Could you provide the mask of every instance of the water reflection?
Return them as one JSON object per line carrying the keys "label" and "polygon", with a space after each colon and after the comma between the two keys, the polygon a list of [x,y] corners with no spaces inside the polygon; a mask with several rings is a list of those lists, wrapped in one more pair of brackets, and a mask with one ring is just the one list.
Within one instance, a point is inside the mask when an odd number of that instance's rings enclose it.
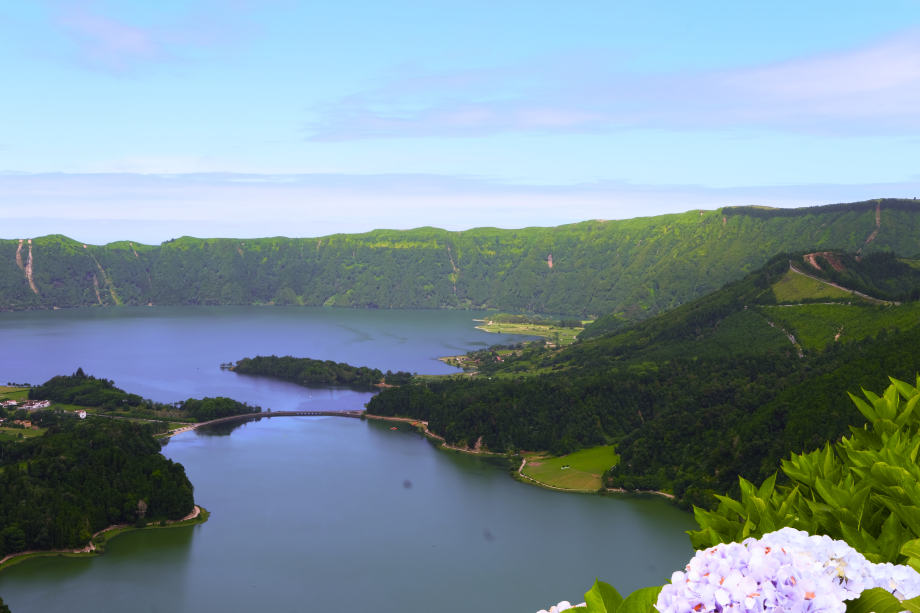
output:
{"label": "water reflection", "polygon": [[235,431],[246,427],[251,423],[256,423],[261,421],[262,417],[253,417],[243,420],[237,420],[226,422],[217,423],[209,426],[196,428],[194,431],[197,436],[202,437],[227,436],[231,435]]}

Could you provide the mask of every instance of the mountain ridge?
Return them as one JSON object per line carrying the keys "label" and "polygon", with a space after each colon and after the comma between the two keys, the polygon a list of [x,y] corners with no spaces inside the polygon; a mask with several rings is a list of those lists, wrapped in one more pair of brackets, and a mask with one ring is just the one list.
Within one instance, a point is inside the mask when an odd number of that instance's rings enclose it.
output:
{"label": "mountain ridge", "polygon": [[338,234],[315,238],[207,239],[184,237],[153,245],[120,240],[103,246],[85,245],[61,235],[0,241],[0,311],[119,305],[295,305],[370,308],[483,308],[599,317],[611,313],[622,322],[642,319],[699,297],[762,266],[774,253],[804,249],[920,252],[920,204],[913,200],[883,199],[862,202],[795,209],[726,208],[615,221],[586,221],[562,226],[513,229],[481,228],[455,232],[428,227],[405,230],[376,230],[360,234]]}

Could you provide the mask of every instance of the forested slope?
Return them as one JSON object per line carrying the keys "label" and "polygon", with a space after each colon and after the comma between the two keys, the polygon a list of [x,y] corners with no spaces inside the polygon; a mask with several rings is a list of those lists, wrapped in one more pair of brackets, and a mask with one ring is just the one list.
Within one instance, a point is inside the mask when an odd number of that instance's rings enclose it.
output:
{"label": "forested slope", "polygon": [[0,240],[0,310],[85,306],[266,304],[385,308],[452,308],[479,307],[588,316],[612,315],[587,336],[655,314],[711,292],[763,265],[771,256],[782,251],[845,249],[853,252],[892,251],[909,255],[920,251],[920,205],[913,200],[885,200],[780,211],[745,207],[617,221],[590,221],[558,227],[511,230],[480,228],[457,233],[426,227],[407,231],[381,230],[355,235],[336,235],[317,238],[203,239],[184,237],[154,247],[123,241],[102,246],[84,245],[59,235],[23,240]]}
{"label": "forested slope", "polygon": [[683,506],[711,504],[712,494],[735,489],[738,475],[757,481],[776,471],[780,458],[792,451],[809,451],[848,432],[847,426],[864,422],[844,392],[883,388],[889,375],[911,381],[920,370],[920,318],[914,304],[887,307],[840,303],[834,316],[861,324],[837,339],[823,330],[809,331],[809,346],[805,348],[768,317],[783,308],[805,328],[810,310],[823,314],[829,305],[765,306],[775,303],[774,287],[801,254],[781,254],[771,259],[763,269],[706,296],[603,337],[557,350],[537,343],[499,362],[480,359],[478,376],[423,382],[385,390],[368,402],[368,412],[429,420],[429,428],[452,444],[473,445],[478,441],[491,450],[548,449],[559,455],[594,445],[616,444],[621,457],[612,485],[628,483],[645,488],[671,487]]}
{"label": "forested slope", "polygon": [[193,510],[193,487],[187,477],[183,466],[160,455],[160,444],[153,437],[155,425],[120,420],[96,419],[81,420],[74,417],[39,411],[33,418],[36,423],[49,429],[43,436],[19,442],[0,442],[0,556],[25,550],[77,548],[86,545],[92,534],[112,524],[135,522],[140,514],[148,521],[181,519]]}

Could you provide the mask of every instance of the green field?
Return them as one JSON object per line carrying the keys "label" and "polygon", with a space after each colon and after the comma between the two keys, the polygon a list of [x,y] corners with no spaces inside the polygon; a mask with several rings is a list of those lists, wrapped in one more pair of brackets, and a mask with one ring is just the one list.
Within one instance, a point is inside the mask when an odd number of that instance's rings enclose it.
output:
{"label": "green field", "polygon": [[817,299],[857,301],[862,300],[859,296],[790,270],[773,286],[773,291],[777,301],[781,303],[793,303],[808,299]]}
{"label": "green field", "polygon": [[803,348],[810,349],[824,349],[828,343],[834,343],[836,334],[840,334],[836,342],[857,341],[870,336],[875,337],[883,330],[887,333],[907,330],[920,324],[920,303],[911,303],[895,306],[871,305],[864,302],[855,305],[835,304],[814,304],[784,307],[759,307],[764,315],[793,334]]}
{"label": "green field", "polygon": [[[0,427],[0,441],[12,441],[21,440],[24,438],[32,438],[40,436],[46,432],[46,429],[37,429],[39,430],[26,429],[8,428]],[[20,436],[21,433],[22,438]]]}
{"label": "green field", "polygon": [[29,388],[20,388],[4,386],[0,386],[0,400],[14,400],[18,401],[27,400]]}
{"label": "green field", "polygon": [[584,490],[598,490],[601,486],[601,478],[604,472],[616,464],[619,459],[613,446],[606,446],[583,450],[561,457],[548,457],[535,454],[526,456],[527,464],[523,471],[524,475],[549,486],[565,489]]}
{"label": "green field", "polygon": [[476,329],[492,333],[517,334],[544,337],[550,342],[554,343],[557,335],[560,346],[568,345],[574,343],[577,335],[585,329],[581,328],[563,328],[533,324],[495,323],[485,322]]}

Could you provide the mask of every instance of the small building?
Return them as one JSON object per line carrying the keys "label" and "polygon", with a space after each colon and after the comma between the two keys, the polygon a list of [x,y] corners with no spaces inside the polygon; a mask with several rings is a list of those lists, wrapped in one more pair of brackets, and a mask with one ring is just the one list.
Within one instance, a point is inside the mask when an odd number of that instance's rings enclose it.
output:
{"label": "small building", "polygon": [[51,402],[47,400],[35,400],[31,401],[28,401],[23,404],[22,408],[26,410],[34,410],[46,408],[50,406]]}
{"label": "small building", "polygon": [[84,410],[78,410],[74,413],[81,419],[85,419],[87,415],[86,411]]}
{"label": "small building", "polygon": [[27,428],[32,428],[32,422],[29,420],[14,420],[12,423],[21,425]]}
{"label": "small building", "polygon": [[14,407],[18,405],[18,402],[14,400],[10,400],[0,403],[0,406],[7,407]]}

